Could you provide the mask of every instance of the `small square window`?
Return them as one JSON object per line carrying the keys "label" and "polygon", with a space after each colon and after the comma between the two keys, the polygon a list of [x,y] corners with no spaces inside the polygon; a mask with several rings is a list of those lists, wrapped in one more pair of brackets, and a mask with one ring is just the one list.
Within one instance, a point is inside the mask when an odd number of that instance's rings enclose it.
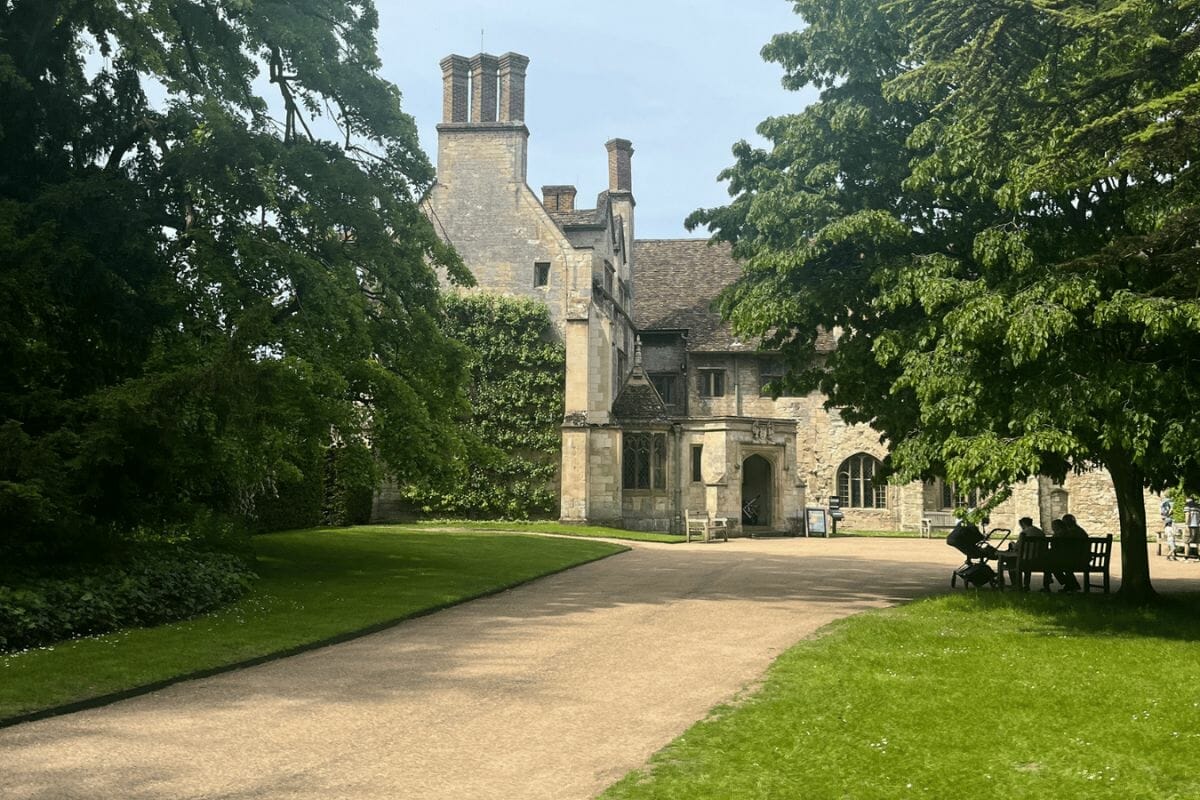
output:
{"label": "small square window", "polygon": [[702,369],[698,371],[699,389],[699,393],[701,397],[722,397],[725,393],[725,371],[720,369]]}
{"label": "small square window", "polygon": [[548,286],[550,270],[550,262],[535,262],[534,267],[534,287],[543,287]]}
{"label": "small square window", "polygon": [[674,406],[677,401],[676,394],[676,375],[668,373],[652,373],[649,377],[657,391],[664,404],[668,406]]}

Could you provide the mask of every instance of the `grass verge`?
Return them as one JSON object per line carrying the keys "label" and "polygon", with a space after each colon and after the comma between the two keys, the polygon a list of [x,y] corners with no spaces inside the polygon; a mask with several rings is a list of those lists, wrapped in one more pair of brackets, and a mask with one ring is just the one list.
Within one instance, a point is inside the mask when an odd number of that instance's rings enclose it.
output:
{"label": "grass verge", "polygon": [[444,520],[429,520],[416,523],[417,527],[428,529],[460,529],[465,530],[557,534],[581,537],[591,537],[612,538],[625,540],[667,543],[679,543],[684,541],[684,537],[679,535],[628,530],[599,526],[566,524],[552,521],[510,521]]}
{"label": "grass verge", "polygon": [[[835,538],[848,537],[887,538],[923,538],[919,531],[889,531],[867,530],[848,530],[839,528]],[[940,537],[945,539],[945,533]],[[933,538],[937,538],[936,531]]]}
{"label": "grass verge", "polygon": [[1200,595],[1175,596],[1152,608],[1131,609],[1109,598],[964,592],[841,621],[784,654],[772,668],[762,689],[735,707],[719,708],[654,757],[647,771],[632,773],[601,796],[606,800],[738,798],[778,799],[1006,798],[1070,797],[1177,800],[1200,797],[1200,683],[1182,679],[1196,662],[1200,625]]}
{"label": "grass verge", "polygon": [[0,657],[0,722],[42,710],[155,684],[333,640],[507,588],[536,578],[624,550],[610,543],[539,537],[505,536],[487,533],[436,533],[392,526],[368,526],[348,529],[325,529],[265,535],[255,539],[260,579],[245,599],[224,610],[177,623],[79,639]]}

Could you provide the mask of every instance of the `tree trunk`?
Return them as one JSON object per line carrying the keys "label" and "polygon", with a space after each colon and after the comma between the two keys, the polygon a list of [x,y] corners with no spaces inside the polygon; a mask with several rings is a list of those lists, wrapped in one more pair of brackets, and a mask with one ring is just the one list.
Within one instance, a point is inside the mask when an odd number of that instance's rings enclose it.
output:
{"label": "tree trunk", "polygon": [[1122,565],[1121,586],[1118,593],[1123,599],[1133,602],[1146,602],[1157,596],[1150,582],[1146,521],[1142,474],[1122,453],[1108,459],[1108,468],[1114,484],[1120,522]]}

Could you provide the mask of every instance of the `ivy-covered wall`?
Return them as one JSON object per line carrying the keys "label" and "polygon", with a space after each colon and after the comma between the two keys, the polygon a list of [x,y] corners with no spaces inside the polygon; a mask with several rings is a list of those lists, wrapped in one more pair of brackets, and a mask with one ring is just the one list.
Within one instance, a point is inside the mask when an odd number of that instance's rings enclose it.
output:
{"label": "ivy-covered wall", "polygon": [[473,414],[464,424],[469,453],[455,474],[402,490],[408,501],[425,514],[516,519],[558,515],[558,472],[565,372],[565,349],[554,337],[547,307],[532,300],[481,294],[449,298],[447,306],[447,333],[473,351],[469,394]]}

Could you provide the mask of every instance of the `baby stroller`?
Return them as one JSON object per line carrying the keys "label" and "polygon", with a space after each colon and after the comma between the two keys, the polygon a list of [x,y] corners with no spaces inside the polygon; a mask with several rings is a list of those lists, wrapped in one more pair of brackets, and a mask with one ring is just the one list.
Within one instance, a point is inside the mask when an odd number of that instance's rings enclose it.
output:
{"label": "baby stroller", "polygon": [[[998,558],[999,545],[1003,545],[1011,533],[1010,529],[996,528],[986,535],[974,524],[961,520],[947,536],[946,543],[958,550],[966,556],[966,561],[951,573],[951,588],[956,586],[958,579],[962,579],[965,587],[989,585],[995,586],[999,584],[997,571],[987,562]],[[997,545],[991,544],[989,540],[991,536],[1002,532],[1003,536]]]}

